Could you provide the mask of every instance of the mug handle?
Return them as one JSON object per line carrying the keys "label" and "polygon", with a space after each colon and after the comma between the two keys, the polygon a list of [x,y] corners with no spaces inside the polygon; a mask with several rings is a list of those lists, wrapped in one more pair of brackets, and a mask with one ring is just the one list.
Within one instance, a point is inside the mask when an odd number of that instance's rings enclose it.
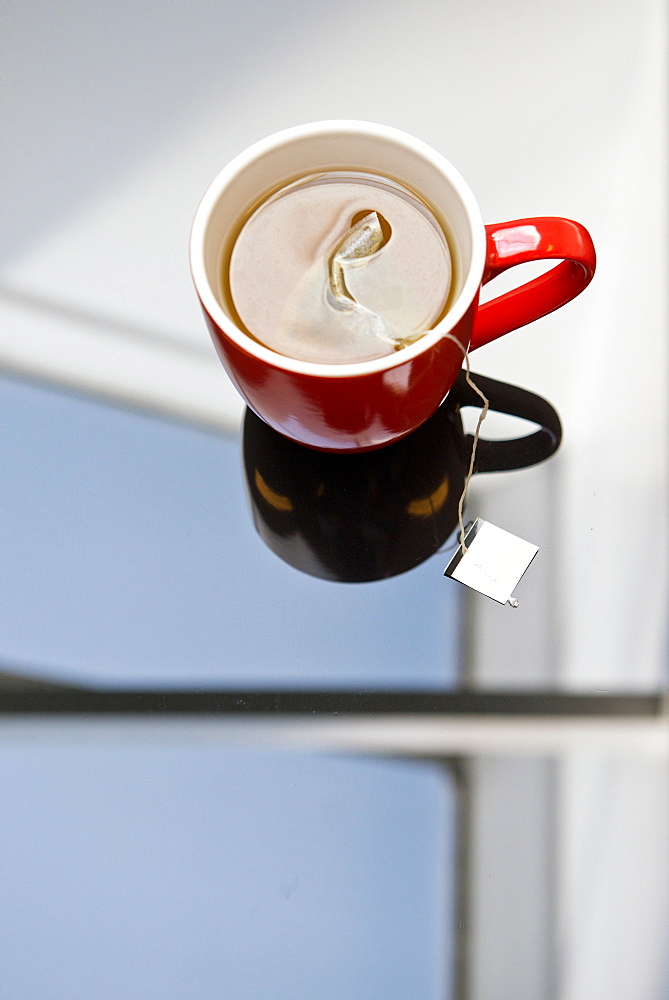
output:
{"label": "mug handle", "polygon": [[[560,419],[554,407],[545,399],[525,389],[472,373],[471,378],[488,399],[492,410],[521,418],[540,425],[540,430],[518,438],[501,440],[478,439],[474,470],[477,473],[507,471],[526,468],[542,462],[555,453],[561,443],[562,431]],[[481,398],[467,382],[464,371],[462,371],[448,397],[456,407],[473,406],[481,410]],[[470,456],[473,443],[473,435],[467,435],[465,439],[466,454]]]}
{"label": "mug handle", "polygon": [[483,280],[484,284],[503,271],[518,264],[539,260],[558,259],[562,261],[542,275],[478,307],[469,349],[474,350],[557,309],[578,295],[590,282],[594,274],[596,263],[595,249],[588,231],[580,224],[571,220],[555,217],[539,217],[486,226],[487,242],[487,257]]}

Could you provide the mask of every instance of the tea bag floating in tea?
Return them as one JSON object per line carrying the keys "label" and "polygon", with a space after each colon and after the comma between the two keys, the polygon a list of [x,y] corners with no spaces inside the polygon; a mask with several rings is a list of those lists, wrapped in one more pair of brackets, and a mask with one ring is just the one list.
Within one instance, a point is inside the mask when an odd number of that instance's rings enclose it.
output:
{"label": "tea bag floating in tea", "polygon": [[365,339],[376,337],[393,347],[400,346],[402,336],[385,323],[382,317],[356,301],[346,285],[346,271],[352,266],[361,265],[387,241],[379,216],[376,212],[371,212],[353,225],[344,238],[337,243],[328,260],[328,278],[327,301],[347,316],[341,320],[351,332],[356,332]]}
{"label": "tea bag floating in tea", "polygon": [[285,187],[259,205],[242,227],[229,257],[228,292],[242,325],[255,338],[275,351],[301,360],[325,363],[349,363],[382,357],[414,341],[438,322],[447,307],[452,275],[451,258],[447,239],[437,220],[421,200],[399,184],[374,175],[340,171],[311,175]]}

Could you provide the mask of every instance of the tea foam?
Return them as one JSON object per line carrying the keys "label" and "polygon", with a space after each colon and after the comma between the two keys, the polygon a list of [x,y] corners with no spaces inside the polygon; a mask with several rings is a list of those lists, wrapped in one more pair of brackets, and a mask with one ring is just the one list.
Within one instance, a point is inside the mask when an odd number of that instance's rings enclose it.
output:
{"label": "tea foam", "polygon": [[343,171],[309,175],[279,190],[255,209],[242,227],[230,254],[228,279],[230,296],[242,324],[253,337],[277,352],[300,360],[324,363],[348,363],[369,360],[393,353],[431,329],[445,312],[452,280],[451,254],[444,231],[426,205],[409,190],[388,179],[364,173]]}

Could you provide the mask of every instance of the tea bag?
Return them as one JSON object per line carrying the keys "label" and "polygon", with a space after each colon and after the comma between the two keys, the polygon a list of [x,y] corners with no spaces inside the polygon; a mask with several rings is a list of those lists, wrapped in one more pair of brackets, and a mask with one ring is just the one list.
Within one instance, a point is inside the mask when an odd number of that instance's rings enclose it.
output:
{"label": "tea bag", "polygon": [[288,353],[298,356],[298,351],[320,361],[331,362],[369,360],[392,352],[400,342],[400,336],[384,318],[355,298],[347,283],[354,272],[369,266],[371,257],[386,243],[378,213],[373,210],[351,225],[326,256],[313,265],[287,298],[281,320],[281,328],[291,333],[294,339]]}
{"label": "tea bag", "polygon": [[342,239],[338,241],[328,260],[328,278],[327,301],[340,311],[341,320],[352,333],[367,338],[377,338],[395,348],[401,346],[401,335],[386,323],[381,316],[357,302],[346,285],[346,272],[351,268],[365,264],[371,255],[378,251],[384,244],[386,240],[378,213],[373,211],[355,223]]}

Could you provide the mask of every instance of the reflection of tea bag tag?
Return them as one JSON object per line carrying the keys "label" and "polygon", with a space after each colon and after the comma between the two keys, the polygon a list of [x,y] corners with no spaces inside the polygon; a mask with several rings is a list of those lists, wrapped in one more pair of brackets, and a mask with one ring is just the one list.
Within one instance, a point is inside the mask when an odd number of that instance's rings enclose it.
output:
{"label": "reflection of tea bag tag", "polygon": [[459,547],[443,573],[500,603],[518,607],[518,602],[512,595],[515,588],[539,550],[536,546],[478,517],[465,533],[463,546]]}

